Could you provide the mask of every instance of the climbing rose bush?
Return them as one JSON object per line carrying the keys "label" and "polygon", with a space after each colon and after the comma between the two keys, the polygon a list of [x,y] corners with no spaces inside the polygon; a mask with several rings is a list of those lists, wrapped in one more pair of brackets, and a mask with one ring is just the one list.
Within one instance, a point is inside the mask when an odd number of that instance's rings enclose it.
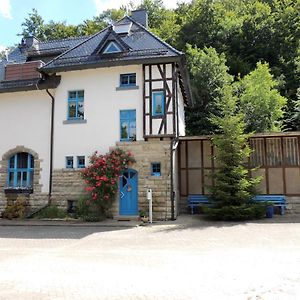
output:
{"label": "climbing rose bush", "polygon": [[87,185],[86,190],[89,196],[86,202],[87,206],[98,208],[100,213],[106,215],[114,200],[118,189],[118,180],[123,171],[127,169],[129,164],[136,162],[131,152],[126,152],[118,148],[117,148],[104,155],[98,154],[97,150],[91,157],[89,161],[90,162],[89,166],[82,170],[82,177]]}

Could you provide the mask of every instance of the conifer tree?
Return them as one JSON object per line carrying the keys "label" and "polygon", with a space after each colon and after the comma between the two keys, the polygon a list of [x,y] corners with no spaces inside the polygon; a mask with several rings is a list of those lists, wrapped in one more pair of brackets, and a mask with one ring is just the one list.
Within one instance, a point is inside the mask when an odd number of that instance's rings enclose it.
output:
{"label": "conifer tree", "polygon": [[245,126],[243,113],[237,110],[237,98],[232,95],[232,91],[230,87],[224,88],[224,95],[220,103],[220,109],[222,116],[213,116],[212,121],[219,129],[219,134],[213,137],[212,141],[216,149],[216,161],[218,168],[213,176],[215,183],[212,189],[211,199],[218,207],[229,206],[240,206],[250,201],[254,194],[255,190],[255,185],[259,182],[260,178],[252,179],[248,176],[247,162],[251,152],[247,141],[249,136],[244,133]]}

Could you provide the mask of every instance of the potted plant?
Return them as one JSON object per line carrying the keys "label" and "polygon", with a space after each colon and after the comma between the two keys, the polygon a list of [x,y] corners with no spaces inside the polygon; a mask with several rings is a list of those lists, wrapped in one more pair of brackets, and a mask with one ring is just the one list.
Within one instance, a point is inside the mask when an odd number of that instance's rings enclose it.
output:
{"label": "potted plant", "polygon": [[139,212],[140,220],[144,223],[148,223],[149,221],[148,213],[144,210],[140,210]]}
{"label": "potted plant", "polygon": [[274,204],[271,202],[266,202],[266,217],[269,218],[273,218],[274,214]]}

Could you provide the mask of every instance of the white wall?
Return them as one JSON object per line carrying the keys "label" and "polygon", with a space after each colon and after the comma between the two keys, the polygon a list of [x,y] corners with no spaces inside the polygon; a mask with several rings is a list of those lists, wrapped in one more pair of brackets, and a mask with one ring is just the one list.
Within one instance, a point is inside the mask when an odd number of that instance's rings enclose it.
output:
{"label": "white wall", "polygon": [[42,192],[48,192],[49,170],[50,135],[51,100],[46,91],[31,91],[29,92],[21,92],[0,94],[0,159],[8,151],[18,146],[23,146],[32,150],[38,153],[40,159],[42,159],[41,166],[41,175],[40,184],[42,184]]}
{"label": "white wall", "polygon": [[[109,149],[109,147],[114,146],[116,142],[120,140],[120,110],[135,109],[136,113],[137,140],[143,140],[143,88],[142,65],[135,65],[131,66],[116,67],[67,72],[61,73],[62,78],[59,86],[56,91],[54,158],[54,168],[65,168],[65,156],[78,156],[85,155],[88,162],[87,157],[97,150],[101,153],[106,153]],[[84,113],[87,124],[62,124],[67,118],[68,91],[73,90],[84,90]],[[136,73],[139,89],[135,90],[129,90],[115,91],[119,84],[120,74],[126,74],[128,73]],[[76,159],[73,164],[76,165]]]}

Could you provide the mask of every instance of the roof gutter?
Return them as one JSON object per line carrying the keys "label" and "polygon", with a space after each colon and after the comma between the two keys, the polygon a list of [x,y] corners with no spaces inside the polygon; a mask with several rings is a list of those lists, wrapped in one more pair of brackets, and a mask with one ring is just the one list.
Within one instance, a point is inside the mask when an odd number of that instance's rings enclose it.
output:
{"label": "roof gutter", "polygon": [[147,63],[145,64],[167,63],[178,62],[180,61],[180,57],[176,56],[160,56],[162,57],[142,58],[138,59],[118,60],[114,60],[102,61],[72,65],[64,66],[50,67],[46,67],[45,69],[45,66],[40,68],[39,71],[48,74],[58,73],[61,72],[74,71],[99,68],[119,66],[130,65],[142,64]]}

